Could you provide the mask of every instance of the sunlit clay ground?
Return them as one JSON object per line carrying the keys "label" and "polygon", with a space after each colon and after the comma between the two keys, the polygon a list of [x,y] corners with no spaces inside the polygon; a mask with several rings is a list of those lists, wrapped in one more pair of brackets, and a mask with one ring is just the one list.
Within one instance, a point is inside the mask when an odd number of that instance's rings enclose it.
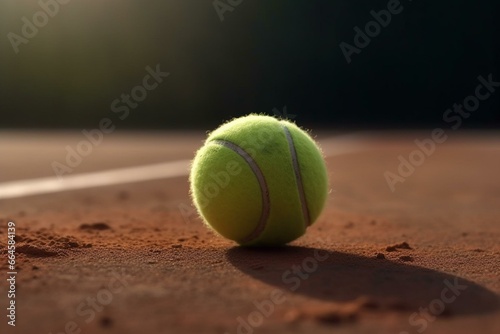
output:
{"label": "sunlit clay ground", "polygon": [[[285,247],[273,249],[253,249],[241,248],[208,230],[194,212],[189,197],[188,164],[204,137],[204,133],[111,134],[85,151],[81,132],[53,133],[0,132],[0,244],[2,249],[0,299],[1,333],[247,333],[498,333],[500,329],[499,293],[500,261],[499,231],[500,203],[500,135],[496,133],[449,133],[443,142],[430,141],[431,131],[398,133],[377,132],[350,134],[320,132],[317,138],[325,153],[332,190],[325,210],[305,236]],[[11,277],[8,259],[9,221],[15,230],[15,298],[6,297],[12,288],[4,282]],[[10,303],[15,300],[15,328],[7,325]],[[80,149],[84,154],[68,157],[69,151]]]}

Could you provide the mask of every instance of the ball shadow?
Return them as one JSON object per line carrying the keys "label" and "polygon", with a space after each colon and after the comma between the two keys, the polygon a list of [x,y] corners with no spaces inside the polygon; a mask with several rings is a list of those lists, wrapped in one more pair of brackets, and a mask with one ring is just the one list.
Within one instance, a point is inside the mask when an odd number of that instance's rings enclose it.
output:
{"label": "ball shadow", "polygon": [[[320,249],[291,246],[262,249],[236,247],[229,249],[226,254],[227,260],[239,270],[254,278],[288,292],[328,301],[341,302],[351,301],[363,297],[375,302],[374,307],[389,307],[400,310],[418,311],[420,307],[427,307],[434,299],[446,301],[444,315],[459,315],[488,313],[499,309],[499,297],[493,292],[473,282],[460,277],[402,262],[395,262],[391,260],[365,257],[348,253],[332,252]],[[301,272],[293,271],[299,268]]]}

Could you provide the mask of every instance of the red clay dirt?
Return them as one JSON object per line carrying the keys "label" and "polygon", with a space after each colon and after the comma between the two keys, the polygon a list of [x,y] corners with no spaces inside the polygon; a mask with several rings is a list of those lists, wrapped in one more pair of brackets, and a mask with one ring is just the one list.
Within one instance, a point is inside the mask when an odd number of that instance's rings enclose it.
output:
{"label": "red clay dirt", "polygon": [[[500,333],[500,248],[499,244],[500,190],[500,136],[459,135],[443,144],[409,177],[391,192],[384,178],[384,171],[397,169],[399,153],[407,156],[414,148],[413,139],[423,137],[425,133],[405,134],[378,134],[367,150],[329,157],[327,162],[330,173],[332,192],[325,211],[304,237],[285,247],[258,249],[240,247],[208,230],[192,210],[186,177],[1,200],[0,205],[0,243],[3,258],[0,267],[3,278],[0,287],[1,333],[266,333]],[[154,162],[158,159],[190,159],[204,134],[181,135],[177,134],[138,138],[132,151],[115,164],[97,153],[74,173],[121,166]],[[16,327],[7,326],[7,221],[15,221],[17,262],[16,299]],[[127,154],[123,146],[132,139],[117,137],[101,150]],[[37,167],[25,166],[26,171],[7,171],[1,181],[23,178],[23,174],[35,176]],[[49,166],[58,153],[47,148],[48,155],[35,166]],[[22,157],[9,156],[21,163],[32,153],[27,145]],[[54,144],[51,138],[38,143],[37,151]],[[11,153],[0,137],[0,153],[5,157]],[[172,140],[183,143],[182,149],[173,147]],[[2,165],[2,169],[15,164],[10,160]],[[319,139],[326,146],[326,134]],[[40,176],[48,173],[45,167]]]}

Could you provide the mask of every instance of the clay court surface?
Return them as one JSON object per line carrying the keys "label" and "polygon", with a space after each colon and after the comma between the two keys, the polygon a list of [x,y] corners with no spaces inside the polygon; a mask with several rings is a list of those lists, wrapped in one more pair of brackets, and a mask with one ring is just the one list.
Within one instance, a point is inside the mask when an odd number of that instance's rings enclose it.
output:
{"label": "clay court surface", "polygon": [[[500,333],[500,134],[496,132],[469,133],[449,131],[449,138],[392,192],[383,176],[386,171],[397,173],[399,155],[406,157],[417,148],[413,140],[429,138],[430,131],[411,132],[319,133],[317,138],[325,153],[332,190],[325,210],[305,236],[285,247],[270,249],[241,248],[209,231],[193,211],[188,193],[187,162],[202,143],[204,132],[111,134],[66,177],[81,177],[73,189],[49,191],[40,178],[53,185],[56,181],[51,166],[53,160],[64,162],[66,145],[75,146],[83,137],[79,132],[56,133],[0,132],[0,243],[2,251],[0,297],[1,320],[0,333],[44,334],[77,333],[442,333]],[[7,325],[8,300],[7,223],[14,221],[16,232],[16,327]],[[166,173],[149,172],[148,166],[159,164]],[[138,175],[149,175],[150,180],[141,180]],[[126,182],[128,172],[135,182]],[[143,165],[145,170],[128,169]],[[101,171],[111,171],[100,178]],[[121,179],[108,182],[120,174]]]}

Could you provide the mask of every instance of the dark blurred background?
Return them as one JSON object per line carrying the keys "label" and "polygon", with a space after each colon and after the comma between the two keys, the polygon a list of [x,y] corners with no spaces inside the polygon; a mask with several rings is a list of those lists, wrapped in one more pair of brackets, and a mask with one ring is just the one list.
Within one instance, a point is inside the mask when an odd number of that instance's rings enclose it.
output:
{"label": "dark blurred background", "polygon": [[[363,29],[373,18],[369,11],[386,9],[389,1],[317,0],[219,0],[231,9],[224,12],[222,22],[212,0],[75,0],[55,6],[56,0],[2,0],[0,4],[1,35],[0,60],[0,128],[95,128],[103,117],[109,117],[121,129],[212,128],[224,120],[249,113],[283,113],[283,106],[300,124],[339,128],[410,128],[442,126],[444,111],[474,92],[479,74],[486,78],[490,73],[500,82],[499,0],[464,1],[401,0],[402,12],[392,16],[390,24],[381,30],[359,54],[352,54],[352,62],[348,64],[339,45],[342,41],[354,45],[355,25]],[[147,66],[155,67],[171,74],[123,119],[111,109],[112,102],[142,83]],[[500,124],[500,88],[463,123],[462,128],[498,128]],[[24,17],[33,24],[35,18],[42,25],[34,35],[17,46],[18,54],[12,44],[13,34],[23,37]],[[47,5],[52,12],[44,26],[44,14],[35,14]]]}

